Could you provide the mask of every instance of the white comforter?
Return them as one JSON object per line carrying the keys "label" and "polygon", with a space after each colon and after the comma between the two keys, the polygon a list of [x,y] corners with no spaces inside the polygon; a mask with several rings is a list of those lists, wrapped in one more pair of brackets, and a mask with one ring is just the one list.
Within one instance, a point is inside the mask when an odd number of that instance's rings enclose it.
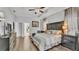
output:
{"label": "white comforter", "polygon": [[33,38],[34,43],[39,49],[39,50],[43,51],[48,49],[54,46],[59,44],[60,42],[61,44],[61,36],[54,35],[50,35],[43,33],[37,33]]}

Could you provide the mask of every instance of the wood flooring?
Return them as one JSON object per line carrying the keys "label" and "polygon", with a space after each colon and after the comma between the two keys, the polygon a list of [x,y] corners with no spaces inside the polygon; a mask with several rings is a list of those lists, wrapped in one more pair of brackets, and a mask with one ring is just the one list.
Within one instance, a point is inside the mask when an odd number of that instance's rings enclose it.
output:
{"label": "wood flooring", "polygon": [[[28,44],[26,44],[27,47],[24,47],[24,43],[24,39],[19,39],[18,38],[19,42],[17,46],[17,47],[14,48],[14,51],[34,51],[38,51],[36,47],[34,45],[30,39],[29,38],[30,42],[29,40],[30,46],[30,48]],[[67,48],[60,45],[58,46],[57,46],[48,50],[49,51],[71,51],[71,50]],[[25,50],[24,48],[25,48],[27,49]],[[28,48],[30,50],[27,50]]]}

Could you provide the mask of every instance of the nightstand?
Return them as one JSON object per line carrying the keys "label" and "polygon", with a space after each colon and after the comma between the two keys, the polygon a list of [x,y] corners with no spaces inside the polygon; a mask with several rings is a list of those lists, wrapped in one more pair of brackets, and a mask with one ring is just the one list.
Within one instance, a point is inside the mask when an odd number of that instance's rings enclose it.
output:
{"label": "nightstand", "polygon": [[66,47],[74,51],[79,50],[77,49],[78,43],[78,37],[77,36],[67,35],[63,35],[62,38],[61,42],[62,46]]}

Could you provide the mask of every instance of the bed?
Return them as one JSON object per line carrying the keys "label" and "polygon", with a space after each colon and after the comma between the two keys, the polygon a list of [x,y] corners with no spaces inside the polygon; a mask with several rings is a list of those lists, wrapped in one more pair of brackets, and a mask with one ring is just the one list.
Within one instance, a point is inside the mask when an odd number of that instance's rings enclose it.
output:
{"label": "bed", "polygon": [[[40,51],[44,51],[49,49],[60,44],[61,42],[61,35],[62,37],[61,33],[59,36],[57,33],[57,35],[53,32],[57,32],[62,31],[63,21],[59,22],[52,23],[50,24],[51,23],[47,24],[48,29],[47,27],[48,31],[49,32],[52,32],[50,34],[48,33],[36,33],[32,36],[32,40],[34,44]],[[52,30],[53,31],[51,31],[51,30]]]}
{"label": "bed", "polygon": [[36,35],[32,36],[32,40],[33,42],[40,51],[44,51],[49,49],[55,46],[60,44],[61,42],[61,36],[59,35],[51,35],[44,33],[37,33]]}

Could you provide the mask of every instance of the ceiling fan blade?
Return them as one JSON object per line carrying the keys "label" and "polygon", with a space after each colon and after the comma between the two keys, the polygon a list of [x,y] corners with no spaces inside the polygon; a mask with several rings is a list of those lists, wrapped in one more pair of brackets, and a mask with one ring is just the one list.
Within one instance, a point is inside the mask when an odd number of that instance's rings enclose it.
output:
{"label": "ceiling fan blade", "polygon": [[29,9],[29,11],[34,11],[36,9]]}
{"label": "ceiling fan blade", "polygon": [[44,11],[40,10],[39,11],[39,12],[44,13]]}

